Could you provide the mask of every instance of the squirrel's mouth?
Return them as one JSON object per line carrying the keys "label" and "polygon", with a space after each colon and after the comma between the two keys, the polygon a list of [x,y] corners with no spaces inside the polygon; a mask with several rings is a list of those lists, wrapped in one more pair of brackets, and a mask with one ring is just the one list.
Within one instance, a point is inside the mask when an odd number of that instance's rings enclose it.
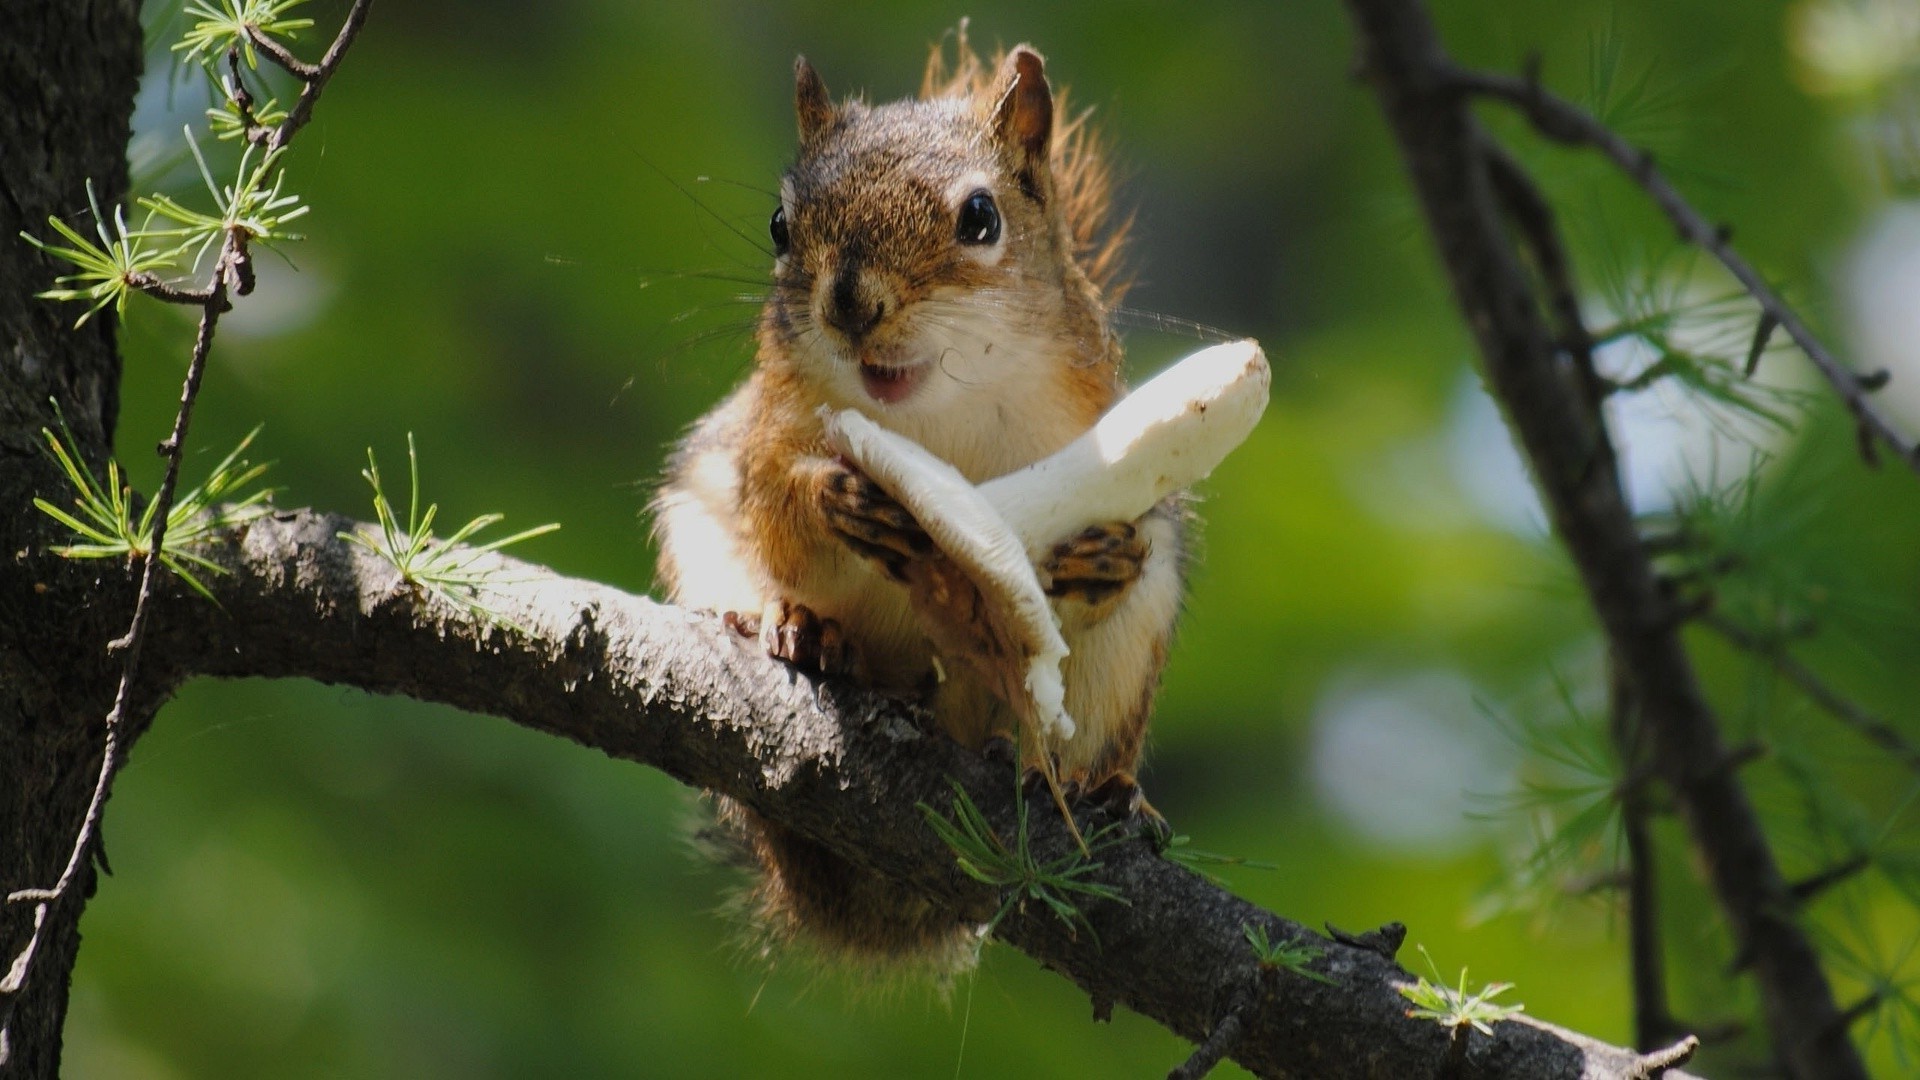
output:
{"label": "squirrel's mouth", "polygon": [[911,395],[925,377],[931,365],[925,361],[917,361],[904,364],[885,364],[871,363],[863,359],[858,363],[863,389],[873,400],[886,404],[896,404]]}

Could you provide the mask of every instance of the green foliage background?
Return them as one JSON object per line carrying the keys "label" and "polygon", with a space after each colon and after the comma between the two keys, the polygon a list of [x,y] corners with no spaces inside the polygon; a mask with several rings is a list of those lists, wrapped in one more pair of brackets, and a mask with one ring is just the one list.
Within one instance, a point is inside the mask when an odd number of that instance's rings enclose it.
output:
{"label": "green foliage background", "polygon": [[[791,141],[790,58],[805,51],[836,92],[909,93],[929,44],[965,13],[980,44],[1031,40],[1115,138],[1138,219],[1136,307],[1259,337],[1277,362],[1273,404],[1258,434],[1205,486],[1206,549],[1154,728],[1148,791],[1195,845],[1279,864],[1229,874],[1241,893],[1292,917],[1359,928],[1398,918],[1444,967],[1515,983],[1529,1013],[1620,1041],[1630,1037],[1621,924],[1602,903],[1572,898],[1475,921],[1527,831],[1512,814],[1484,820],[1531,765],[1488,714],[1551,729],[1565,720],[1553,676],[1593,715],[1598,649],[1586,607],[1557,548],[1480,511],[1449,447],[1470,389],[1470,345],[1439,278],[1335,3],[893,5],[386,0],[292,153],[288,184],[311,204],[306,240],[260,262],[261,291],[223,323],[193,442],[202,469],[258,422],[281,500],[371,516],[359,469],[369,445],[393,463],[416,432],[427,493],[452,521],[503,510],[509,528],[564,522],[520,553],[564,571],[646,591],[653,560],[640,510],[667,443],[744,372],[754,288],[697,274],[760,277],[768,260],[731,230],[759,239]],[[495,721],[319,685],[203,682],[189,687],[135,750],[106,820],[114,872],[88,910],[66,1054],[74,1078],[800,1075],[1157,1076],[1187,1053],[1184,1043],[1125,1011],[1100,1026],[1079,991],[1001,947],[944,1003],[920,987],[876,994],[736,959],[719,905],[728,879],[684,850],[695,800],[667,778]],[[1434,7],[1462,59],[1512,70],[1537,48],[1550,84],[1584,97],[1596,55],[1625,82],[1652,73],[1629,120],[1752,257],[1820,314],[1834,304],[1835,261],[1883,204],[1841,114],[1794,78],[1792,5],[1450,0]],[[1762,489],[1768,513],[1798,525],[1766,540],[1760,565],[1825,593],[1808,659],[1913,734],[1920,489],[1909,472],[1860,468],[1839,410],[1820,397]],[[1736,655],[1703,638],[1698,652],[1729,725],[1797,749],[1749,772],[1793,872],[1821,867],[1848,805],[1873,829],[1890,820],[1913,783]],[[1721,974],[1729,953],[1674,823],[1660,822],[1674,994],[1687,1018],[1739,1016],[1751,991]],[[189,341],[183,314],[136,300],[124,324],[127,366],[119,444],[137,482],[150,487]],[[1915,827],[1895,818],[1886,863],[1810,913],[1827,938],[1887,969],[1916,933],[1913,878],[1895,872]],[[1632,259],[1671,235],[1592,161],[1523,144],[1572,218],[1587,282],[1602,238]],[[134,165],[185,190],[177,130],[205,107],[198,83],[169,77],[158,35]],[[1149,328],[1131,334],[1134,370],[1148,373],[1198,343]],[[1818,807],[1791,776],[1808,761],[1839,809]],[[1898,1034],[1873,1043],[1881,1068],[1895,1068]],[[1757,1052],[1748,1042],[1707,1060],[1724,1068]],[[343,4],[311,4],[327,33]]]}

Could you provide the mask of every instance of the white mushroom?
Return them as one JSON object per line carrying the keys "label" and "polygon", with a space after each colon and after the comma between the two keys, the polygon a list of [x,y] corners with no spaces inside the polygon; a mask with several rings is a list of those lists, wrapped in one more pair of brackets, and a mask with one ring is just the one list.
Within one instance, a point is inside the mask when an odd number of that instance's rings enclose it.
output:
{"label": "white mushroom", "polygon": [[1052,456],[975,488],[953,467],[908,438],[881,427],[852,409],[825,416],[827,440],[905,507],[986,598],[1002,623],[996,629],[1026,667],[1021,681],[1030,700],[1012,703],[1036,720],[1045,734],[1063,739],[1073,736],[1076,725],[1066,712],[1060,664],[1069,651],[1033,566],[1063,538],[1099,522],[1136,519],[1171,493],[1203,478],[1252,431],[1267,403],[1270,371],[1258,343],[1246,340],[1201,349],[1166,370],[1117,403],[1093,428]]}

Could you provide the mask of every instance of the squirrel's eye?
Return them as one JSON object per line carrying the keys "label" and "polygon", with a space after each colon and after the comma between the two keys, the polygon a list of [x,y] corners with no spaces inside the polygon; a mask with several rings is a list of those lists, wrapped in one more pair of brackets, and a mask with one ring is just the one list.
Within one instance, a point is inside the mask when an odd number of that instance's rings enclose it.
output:
{"label": "squirrel's eye", "polygon": [[776,208],[771,219],[769,229],[776,257],[785,256],[790,248],[790,237],[786,213],[783,206]]}
{"label": "squirrel's eye", "polygon": [[961,206],[957,220],[956,237],[960,243],[972,245],[986,245],[995,243],[1001,235],[1001,220],[995,202],[990,193],[982,189],[971,194]]}

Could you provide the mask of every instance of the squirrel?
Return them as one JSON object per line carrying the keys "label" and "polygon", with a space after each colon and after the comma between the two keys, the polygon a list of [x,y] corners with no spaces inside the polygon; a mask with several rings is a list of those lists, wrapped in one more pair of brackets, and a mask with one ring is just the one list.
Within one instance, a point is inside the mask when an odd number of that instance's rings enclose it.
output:
{"label": "squirrel", "polygon": [[[1087,431],[1124,392],[1121,345],[1109,322],[1125,225],[1109,229],[1110,174],[1084,114],[1063,120],[1039,53],[1021,44],[986,64],[967,45],[963,22],[953,66],[935,46],[917,98],[873,106],[856,98],[837,104],[804,56],[794,63],[799,153],[783,177],[768,229],[775,263],[751,374],[677,444],[652,505],[661,581],[673,603],[715,611],[789,665],[853,678],[882,692],[929,693],[937,724],[964,747],[1009,750],[1014,713],[965,669],[944,670],[908,602],[904,568],[932,552],[930,539],[894,500],[825,445],[820,407],[851,408],[918,442],[977,484],[1035,462]],[[1185,503],[1174,496],[1137,521],[1098,524],[1060,541],[1036,569],[1063,623],[1066,704],[1080,731],[1049,749],[1067,791],[1125,814],[1148,813],[1133,778],[1184,590]],[[858,961],[923,961],[955,971],[976,955],[978,928],[723,797],[718,816],[740,836],[763,873],[749,900],[764,931]]]}

